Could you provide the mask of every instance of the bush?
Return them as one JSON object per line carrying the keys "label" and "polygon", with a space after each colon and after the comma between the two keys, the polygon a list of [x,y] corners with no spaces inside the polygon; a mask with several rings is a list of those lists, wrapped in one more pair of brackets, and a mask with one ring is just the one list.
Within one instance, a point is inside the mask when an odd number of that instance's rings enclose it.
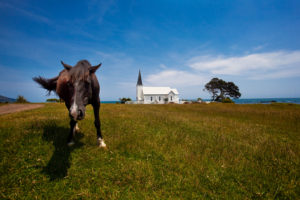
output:
{"label": "bush", "polygon": [[121,104],[125,104],[126,101],[131,101],[131,98],[126,98],[124,97],[119,99]]}
{"label": "bush", "polygon": [[51,99],[47,99],[46,102],[59,102],[61,100],[54,98],[49,98]]}
{"label": "bush", "polygon": [[20,94],[16,100],[16,103],[30,103],[23,97],[25,96],[20,96]]}
{"label": "bush", "polygon": [[197,102],[202,102],[203,101],[202,98],[198,97],[200,98],[197,98]]}
{"label": "bush", "polygon": [[234,103],[231,99],[227,97],[228,98],[223,99],[222,102],[223,103]]}

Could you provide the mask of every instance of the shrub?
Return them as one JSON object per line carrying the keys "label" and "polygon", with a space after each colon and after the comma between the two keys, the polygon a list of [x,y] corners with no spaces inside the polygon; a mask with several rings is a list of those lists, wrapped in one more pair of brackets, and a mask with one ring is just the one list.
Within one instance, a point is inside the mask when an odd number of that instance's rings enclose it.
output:
{"label": "shrub", "polygon": [[223,98],[222,103],[234,103],[234,101],[233,101],[228,97],[224,99]]}
{"label": "shrub", "polygon": [[25,96],[20,96],[20,94],[16,100],[16,103],[30,103],[23,97]]}
{"label": "shrub", "polygon": [[203,101],[202,98],[198,97],[200,98],[197,98],[197,102],[202,102]]}
{"label": "shrub", "polygon": [[51,99],[47,99],[46,102],[59,102],[61,100],[54,98],[49,98]]}
{"label": "shrub", "polygon": [[124,97],[119,99],[121,104],[125,104],[126,101],[131,101],[131,98],[126,98]]}

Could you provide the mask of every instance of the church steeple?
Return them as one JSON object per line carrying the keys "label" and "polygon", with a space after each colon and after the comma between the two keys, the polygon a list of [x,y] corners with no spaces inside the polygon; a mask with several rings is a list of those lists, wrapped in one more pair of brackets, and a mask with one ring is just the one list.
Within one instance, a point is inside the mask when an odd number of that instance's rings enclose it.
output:
{"label": "church steeple", "polygon": [[142,85],[140,86],[144,85],[142,83],[141,73],[139,69],[138,81],[137,79],[137,85]]}
{"label": "church steeple", "polygon": [[144,101],[143,92],[143,87],[141,75],[140,69],[139,72],[136,88],[136,99],[138,103],[142,103],[140,102]]}

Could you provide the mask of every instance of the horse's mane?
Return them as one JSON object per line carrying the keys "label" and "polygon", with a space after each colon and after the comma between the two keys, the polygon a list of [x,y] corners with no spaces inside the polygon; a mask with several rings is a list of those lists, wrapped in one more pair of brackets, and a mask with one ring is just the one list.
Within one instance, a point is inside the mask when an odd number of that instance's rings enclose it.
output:
{"label": "horse's mane", "polygon": [[91,64],[86,60],[81,60],[71,69],[69,73],[70,73],[71,81],[74,82],[77,80],[87,80],[90,74],[89,68],[90,70]]}

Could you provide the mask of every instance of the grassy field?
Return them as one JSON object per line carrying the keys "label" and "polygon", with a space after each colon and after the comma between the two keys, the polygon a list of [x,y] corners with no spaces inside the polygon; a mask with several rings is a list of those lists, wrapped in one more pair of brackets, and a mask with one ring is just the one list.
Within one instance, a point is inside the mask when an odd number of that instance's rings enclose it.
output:
{"label": "grassy field", "polygon": [[213,104],[187,105],[123,105],[103,104],[101,108],[102,130],[108,149],[103,151],[96,146],[96,134],[93,122],[92,107],[87,108],[86,119],[79,123],[80,132],[76,136],[76,145],[71,148],[67,147],[66,140],[69,130],[68,114],[64,105],[54,103],[38,109],[0,116],[0,174],[0,199],[295,199],[300,198],[300,106],[284,104],[258,105]]}

